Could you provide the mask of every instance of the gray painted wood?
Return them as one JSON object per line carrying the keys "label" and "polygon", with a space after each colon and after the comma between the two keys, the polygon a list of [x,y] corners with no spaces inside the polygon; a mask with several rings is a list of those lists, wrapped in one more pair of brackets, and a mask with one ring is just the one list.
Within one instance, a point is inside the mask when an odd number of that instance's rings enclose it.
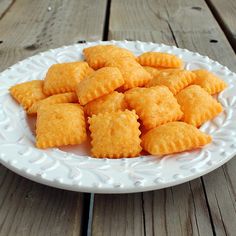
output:
{"label": "gray painted wood", "polygon": [[236,30],[235,19],[236,5],[236,1],[234,0],[229,0],[225,1],[219,0],[206,0],[213,13],[221,25],[223,29],[227,36],[228,36],[229,40],[234,48],[235,51],[236,49]]}
{"label": "gray painted wood", "polygon": [[83,208],[83,195],[81,194],[52,188],[42,185],[34,183],[26,179],[22,178],[7,170],[1,166],[0,184],[0,235],[43,235],[81,235],[81,223]]}
{"label": "gray painted wood", "polygon": [[0,22],[0,40],[4,41],[0,45],[0,62],[1,60],[0,70],[1,70],[18,61],[29,56],[48,49],[75,43],[81,40],[93,41],[102,39],[106,8],[106,0],[90,0],[86,1],[80,0],[26,0],[17,0],[12,6],[10,10],[5,15]]}
{"label": "gray painted wood", "polygon": [[[17,0],[9,7],[0,20],[0,40],[4,41],[0,45],[0,70],[3,70],[14,63],[38,52],[83,40],[98,40],[103,38],[103,27],[106,9],[106,0],[95,1],[91,0],[86,1],[78,0]],[[32,182],[13,173],[0,164],[0,235],[6,236],[7,235],[43,235],[81,235],[81,230],[84,224],[83,211],[85,201],[84,200],[84,194],[65,191],[45,186]],[[3,9],[3,5],[10,1],[5,0],[0,2],[0,16]]]}
{"label": "gray painted wood", "polygon": [[142,203],[142,193],[134,194],[110,195],[96,194],[94,200],[95,205],[94,206],[93,216],[92,231],[92,236],[111,236],[115,235],[120,236],[120,235],[125,236],[136,235],[134,236],[145,235],[144,228],[144,223]]}
{"label": "gray painted wood", "polygon": [[14,0],[1,0],[0,3],[0,20],[10,8],[14,3]]}
{"label": "gray painted wood", "polygon": [[[236,60],[235,55],[221,28],[204,1],[200,0],[184,0],[172,1],[150,0],[146,1],[142,0],[131,1],[119,0],[112,0],[111,9],[109,31],[109,39],[124,40],[122,39],[150,41],[172,45],[176,44],[180,47],[195,51],[208,56],[236,71]],[[236,231],[234,222],[236,222],[235,213],[235,190],[236,176],[233,172],[236,165],[236,160],[232,160],[228,164],[206,176],[202,179],[198,179],[182,185],[171,188],[136,195],[139,199],[134,207],[143,211],[144,231],[145,235],[219,235],[234,235]],[[114,197],[110,195],[105,199],[99,195],[95,195],[94,204],[94,212],[92,228],[93,235],[100,235],[101,233],[113,235],[120,235],[123,231],[124,226],[123,221],[119,224],[116,219],[118,215],[122,214],[127,223],[129,219],[123,212],[125,207],[116,208],[115,212],[113,207],[119,204],[121,197],[124,207],[132,195],[131,194]],[[116,224],[116,230],[108,229],[107,224],[111,225]],[[141,217],[136,216],[136,225],[140,225]],[[107,215],[112,216],[104,225],[104,220]],[[212,43],[211,39],[216,39],[218,43]],[[141,229],[137,235],[143,235]]]}

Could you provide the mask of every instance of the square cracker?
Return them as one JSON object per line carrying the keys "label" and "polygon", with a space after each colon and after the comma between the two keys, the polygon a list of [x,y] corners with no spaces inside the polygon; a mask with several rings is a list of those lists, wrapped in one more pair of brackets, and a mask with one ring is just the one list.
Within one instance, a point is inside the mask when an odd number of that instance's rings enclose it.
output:
{"label": "square cracker", "polygon": [[196,85],[192,85],[188,87],[179,92],[176,97],[178,102],[179,103],[184,114],[182,120],[187,123],[191,124],[197,127],[201,125],[205,122],[212,119],[220,113],[221,113],[223,109],[220,103],[219,103],[210,95],[203,89],[200,86]]}
{"label": "square cracker", "polygon": [[198,148],[207,144],[211,142],[212,138],[208,135],[202,132],[195,127],[186,123],[182,122],[172,122],[165,124],[155,128],[146,133],[142,138],[142,147],[148,152],[153,155],[163,155],[175,153],[193,149]]}
{"label": "square cracker", "polygon": [[79,104],[63,103],[62,104],[44,105],[39,107],[36,125],[36,146],[39,148],[43,148],[56,147],[66,145],[70,145],[79,144],[86,140],[86,134],[85,121],[83,109]]}
{"label": "square cracker", "polygon": [[49,104],[66,103],[73,103],[78,102],[78,100],[77,95],[73,92],[67,92],[69,93],[65,93],[53,95],[46,98],[38,101],[32,104],[27,111],[27,114],[32,115],[38,114],[37,113],[37,111],[41,105],[47,105],[45,104],[51,105]]}
{"label": "square cracker", "polygon": [[193,83],[196,77],[196,76],[193,72],[186,70],[170,70],[172,71],[167,71],[160,74],[149,82],[150,83],[147,83],[146,87],[151,87],[159,85],[162,85],[167,86],[174,95],[176,94],[184,88]]}
{"label": "square cracker", "polygon": [[112,58],[123,57],[129,57],[133,59],[135,59],[135,57],[133,54],[133,53],[126,49],[118,47],[114,45],[96,45],[98,46],[94,46],[86,48],[83,51],[84,55],[86,60],[90,66],[91,67],[96,70],[105,66],[105,64],[108,60]]}
{"label": "square cracker", "polygon": [[123,111],[127,108],[123,93],[120,93],[116,91],[113,92],[107,95],[105,95],[86,104],[84,108],[85,112],[88,116],[96,115],[100,113],[112,112],[119,111],[119,110]]}
{"label": "square cracker", "polygon": [[10,93],[14,99],[18,101],[23,107],[26,110],[35,102],[43,99],[47,97],[43,92],[43,81],[39,80],[35,80],[31,81],[18,84],[13,86],[9,89]]}
{"label": "square cracker", "polygon": [[130,90],[125,93],[125,99],[128,104],[130,108],[134,109],[138,115],[146,129],[151,129],[162,124],[172,121],[180,120],[183,114],[180,108],[180,106],[177,102],[176,98],[174,96],[167,87],[163,86],[155,86],[157,87],[145,88],[135,88]]}
{"label": "square cracker", "polygon": [[198,69],[200,70],[195,70],[192,72],[196,75],[196,79],[194,80],[194,84],[201,86],[204,89],[210,94],[212,95],[220,92],[226,88],[227,86],[227,84],[222,80],[214,74],[208,71],[203,69]]}
{"label": "square cracker", "polygon": [[93,70],[89,67],[87,63],[82,61],[78,61],[80,62],[72,62],[68,63],[56,64],[53,65],[49,68],[44,81],[44,85],[43,90],[45,94],[50,95],[61,93],[69,92],[73,92],[80,81],[93,72]]}
{"label": "square cracker", "polygon": [[117,68],[111,67],[104,67],[94,72],[91,76],[86,78],[80,82],[77,86],[76,92],[79,100],[80,104],[84,105],[100,97],[110,93],[124,84],[124,80],[121,73],[120,72]]}
{"label": "square cracker", "polygon": [[146,85],[152,78],[150,74],[132,58],[127,58],[121,57],[123,58],[116,58],[108,60],[106,63],[107,66],[116,67],[119,69],[123,77],[125,82],[123,87],[124,89],[125,90],[136,87],[141,87]]}
{"label": "square cracker", "polygon": [[139,124],[137,120],[138,118],[134,111],[121,111],[115,112],[96,115],[93,115],[89,120],[91,134],[92,140],[91,145],[92,143],[92,155],[99,158],[110,158],[131,157],[139,155],[141,148],[140,144],[141,140],[139,137],[141,133],[139,130]]}

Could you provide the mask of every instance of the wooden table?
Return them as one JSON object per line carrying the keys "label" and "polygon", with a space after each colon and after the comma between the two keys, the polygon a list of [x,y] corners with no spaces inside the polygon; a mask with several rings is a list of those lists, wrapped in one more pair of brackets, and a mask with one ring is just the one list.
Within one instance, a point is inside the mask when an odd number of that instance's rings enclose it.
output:
{"label": "wooden table", "polygon": [[[0,171],[0,235],[31,235],[85,235],[104,236],[117,235],[122,236],[136,235],[168,235],[181,236],[200,235],[204,236],[213,235],[236,235],[236,158],[222,167],[205,176],[178,186],[156,191],[133,194],[114,195],[86,194],[60,190],[35,183],[19,176],[1,166]],[[236,71],[236,59],[234,50],[236,50],[236,0],[230,0],[127,0],[0,0],[0,69],[2,70],[22,59],[48,49],[83,41],[108,40],[134,40],[149,41],[174,45],[204,54]]]}

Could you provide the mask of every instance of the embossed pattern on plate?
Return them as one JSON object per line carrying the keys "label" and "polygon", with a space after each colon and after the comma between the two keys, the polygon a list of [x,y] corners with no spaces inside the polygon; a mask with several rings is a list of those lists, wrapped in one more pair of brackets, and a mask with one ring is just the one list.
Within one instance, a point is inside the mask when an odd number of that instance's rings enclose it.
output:
{"label": "embossed pattern on plate", "polygon": [[[217,168],[232,158],[236,153],[236,98],[235,94],[236,84],[236,75],[227,68],[205,56],[187,50],[161,44],[138,42],[118,41],[100,42],[101,41],[67,46],[41,53],[17,63],[0,74],[0,159],[2,164],[17,173],[30,179],[47,185],[69,190],[102,193],[120,193],[137,192],[158,189],[179,184],[201,176]],[[125,158],[116,160],[104,159],[96,159],[89,156],[88,148],[89,144],[61,149],[56,148],[44,150],[40,150],[34,147],[34,136],[30,128],[34,123],[28,119],[23,110],[11,97],[8,91],[9,87],[17,83],[37,79],[43,79],[48,68],[51,64],[79,60],[83,58],[82,53],[83,48],[98,44],[114,44],[128,49],[138,55],[146,51],[161,51],[176,54],[184,60],[186,69],[206,68],[218,75],[229,84],[228,88],[218,95],[218,100],[222,103],[224,110],[221,115],[203,125],[200,130],[212,135],[214,141],[205,148],[183,153],[161,157],[145,156],[134,158]]]}

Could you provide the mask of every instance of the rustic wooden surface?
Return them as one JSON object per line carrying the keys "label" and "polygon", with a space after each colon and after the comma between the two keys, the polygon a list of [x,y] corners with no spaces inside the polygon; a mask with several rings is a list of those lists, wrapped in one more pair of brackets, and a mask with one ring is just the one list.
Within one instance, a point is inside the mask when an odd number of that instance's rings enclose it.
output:
{"label": "rustic wooden surface", "polygon": [[228,0],[224,1],[220,0],[208,0],[205,2],[207,2],[213,13],[216,18],[225,32],[229,40],[234,48],[235,51],[236,49],[236,26],[235,22],[236,6],[236,1],[234,0]]}
{"label": "rustic wooden surface", "polygon": [[[53,1],[43,0],[24,0],[6,1],[0,1],[0,35],[0,70],[4,69],[18,61],[39,52],[66,44],[70,44],[85,40],[98,40],[102,39],[103,35],[106,7],[106,0],[96,1],[95,5],[93,0],[82,1],[84,0],[61,0]],[[86,212],[89,202],[87,194],[75,193],[51,188],[32,182],[13,173],[0,165],[0,236],[13,235],[40,235],[44,236],[51,235],[83,235],[87,230],[83,228],[87,221],[86,216]],[[80,13],[77,9],[81,9]]]}
{"label": "rustic wooden surface", "polygon": [[[116,235],[181,235],[236,235],[236,212],[235,208],[236,188],[236,160],[232,160],[227,164],[202,178],[177,186],[161,190],[142,193],[117,195],[84,194],[55,189],[32,182],[13,173],[0,165],[0,235],[93,235],[97,236]],[[10,65],[29,56],[45,50],[86,40],[91,41],[102,39],[135,40],[150,41],[175,45],[204,54],[236,71],[236,57],[232,48],[234,44],[232,39],[235,35],[235,4],[233,0],[222,1],[218,0],[166,0],[95,0],[0,0],[0,70],[4,69]]]}
{"label": "rustic wooden surface", "polygon": [[[135,204],[131,209],[135,215],[135,209],[142,209],[143,213],[140,217],[135,217],[136,221],[131,224],[127,224],[125,228],[129,231],[133,224],[140,225],[141,218],[144,222],[144,235],[234,235],[236,231],[235,226],[232,222],[236,222],[235,199],[235,190],[236,175],[232,173],[233,169],[236,165],[236,160],[233,160],[225,166],[202,178],[176,187],[158,191],[137,194]],[[161,43],[172,44],[207,55],[236,71],[236,61],[235,54],[224,33],[211,13],[205,2],[200,0],[156,1],[135,0],[137,1],[113,0],[111,4],[109,32],[109,39],[115,39],[119,40],[124,39],[150,41]],[[121,235],[124,231],[122,222],[118,228],[116,217],[109,218],[109,223],[104,224],[100,221],[108,215],[114,215],[114,206],[119,205],[121,197],[124,206],[130,200],[130,195],[114,197],[109,195],[104,202],[102,197],[95,194],[94,205],[94,211],[92,229],[93,235]],[[118,208],[115,212],[115,216],[122,214],[128,223],[129,219],[122,208]],[[143,235],[143,231],[139,230],[136,235]],[[116,227],[106,227],[115,223]],[[101,209],[107,209],[103,212]]]}

